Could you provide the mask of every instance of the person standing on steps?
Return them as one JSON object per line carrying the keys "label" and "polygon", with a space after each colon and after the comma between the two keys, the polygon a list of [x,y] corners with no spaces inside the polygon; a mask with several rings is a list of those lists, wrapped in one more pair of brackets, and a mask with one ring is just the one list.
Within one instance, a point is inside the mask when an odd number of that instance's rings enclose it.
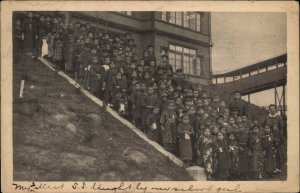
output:
{"label": "person standing on steps", "polygon": [[241,93],[239,91],[235,91],[234,93],[234,97],[232,101],[229,103],[229,107],[230,111],[237,111],[238,115],[238,116],[242,116],[246,115],[247,110],[246,108],[246,104],[241,98]]}

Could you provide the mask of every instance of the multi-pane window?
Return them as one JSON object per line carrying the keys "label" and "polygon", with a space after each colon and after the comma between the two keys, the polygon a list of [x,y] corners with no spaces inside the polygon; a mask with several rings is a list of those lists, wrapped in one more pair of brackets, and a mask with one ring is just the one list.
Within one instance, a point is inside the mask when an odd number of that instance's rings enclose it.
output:
{"label": "multi-pane window", "polygon": [[185,74],[197,75],[201,75],[201,71],[202,61],[203,61],[202,57],[198,56],[195,49],[192,49],[181,46],[170,44],[169,47],[169,61],[172,66],[174,71],[176,71],[176,69],[182,69]]}
{"label": "multi-pane window", "polygon": [[195,12],[162,12],[162,17],[160,18],[164,21],[188,28],[200,32],[201,30],[202,17],[201,13]]}

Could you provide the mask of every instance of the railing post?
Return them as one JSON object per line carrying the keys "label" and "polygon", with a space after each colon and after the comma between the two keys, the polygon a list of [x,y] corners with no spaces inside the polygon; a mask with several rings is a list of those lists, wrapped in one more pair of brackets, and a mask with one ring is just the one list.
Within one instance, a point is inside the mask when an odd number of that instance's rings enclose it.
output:
{"label": "railing post", "polygon": [[275,103],[274,101],[276,109],[277,109],[277,92],[276,85],[274,85],[274,95]]}
{"label": "railing post", "polygon": [[285,107],[286,103],[285,96],[286,98],[285,93],[286,95],[285,90],[285,86],[284,84],[282,89],[284,90],[282,90],[283,104],[283,112],[285,116],[286,107],[286,105]]}
{"label": "railing post", "polygon": [[224,83],[226,83],[226,77],[224,77]]}

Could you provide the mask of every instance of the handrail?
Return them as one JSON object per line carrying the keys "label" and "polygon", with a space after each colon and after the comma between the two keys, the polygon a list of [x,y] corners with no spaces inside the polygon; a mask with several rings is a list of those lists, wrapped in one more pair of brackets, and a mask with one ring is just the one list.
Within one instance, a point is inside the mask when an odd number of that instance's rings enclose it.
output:
{"label": "handrail", "polygon": [[[225,73],[212,75],[212,84],[216,84],[230,82],[240,79],[251,77],[251,76],[263,73],[268,71],[272,69],[277,69],[282,67],[286,67],[287,63],[287,54],[284,54],[270,59],[259,62],[245,67],[235,70]],[[218,83],[218,80],[223,80],[223,81]],[[231,80],[227,80],[228,78],[233,79]]]}
{"label": "handrail", "polygon": [[224,73],[218,74],[216,74],[212,75],[213,78],[224,77],[239,76],[240,74],[244,74],[266,68],[275,64],[284,63],[286,66],[287,58],[287,54],[284,54],[273,58],[256,63],[239,69]]}

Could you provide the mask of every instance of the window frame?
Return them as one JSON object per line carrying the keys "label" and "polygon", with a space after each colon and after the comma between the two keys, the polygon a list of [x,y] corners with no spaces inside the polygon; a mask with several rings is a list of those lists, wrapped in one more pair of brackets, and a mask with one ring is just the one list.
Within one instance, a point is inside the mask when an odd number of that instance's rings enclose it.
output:
{"label": "window frame", "polygon": [[[163,11],[165,12],[161,12],[161,15],[160,20],[169,24],[182,27],[182,28],[190,30],[194,32],[203,34],[203,21],[204,23],[203,16],[203,12],[177,12]],[[194,15],[194,19],[193,28],[191,25],[191,19],[189,18],[193,13]],[[179,14],[182,16],[178,17],[182,21],[178,22],[177,22],[177,14]],[[200,29],[198,31],[198,25]],[[179,23],[181,24],[178,24]]]}
{"label": "window frame", "polygon": [[[169,59],[169,63],[172,65],[174,73],[178,67],[177,62],[178,61],[176,55],[181,55],[180,61],[181,59],[180,68],[184,71],[182,72],[188,75],[188,76],[197,77],[201,77],[203,73],[203,66],[204,56],[199,54],[197,48],[183,45],[176,43],[170,42],[169,41],[168,46],[167,50],[166,47],[161,47],[161,53],[163,49],[164,49],[168,55]],[[198,63],[197,62],[197,58],[201,59],[200,60],[200,68],[197,68]],[[177,46],[181,47],[181,51],[176,50]],[[175,56],[171,58],[171,54]],[[200,73],[198,73],[198,69],[200,69]],[[188,49],[188,53],[186,52]],[[191,53],[194,52],[193,54]]]}

